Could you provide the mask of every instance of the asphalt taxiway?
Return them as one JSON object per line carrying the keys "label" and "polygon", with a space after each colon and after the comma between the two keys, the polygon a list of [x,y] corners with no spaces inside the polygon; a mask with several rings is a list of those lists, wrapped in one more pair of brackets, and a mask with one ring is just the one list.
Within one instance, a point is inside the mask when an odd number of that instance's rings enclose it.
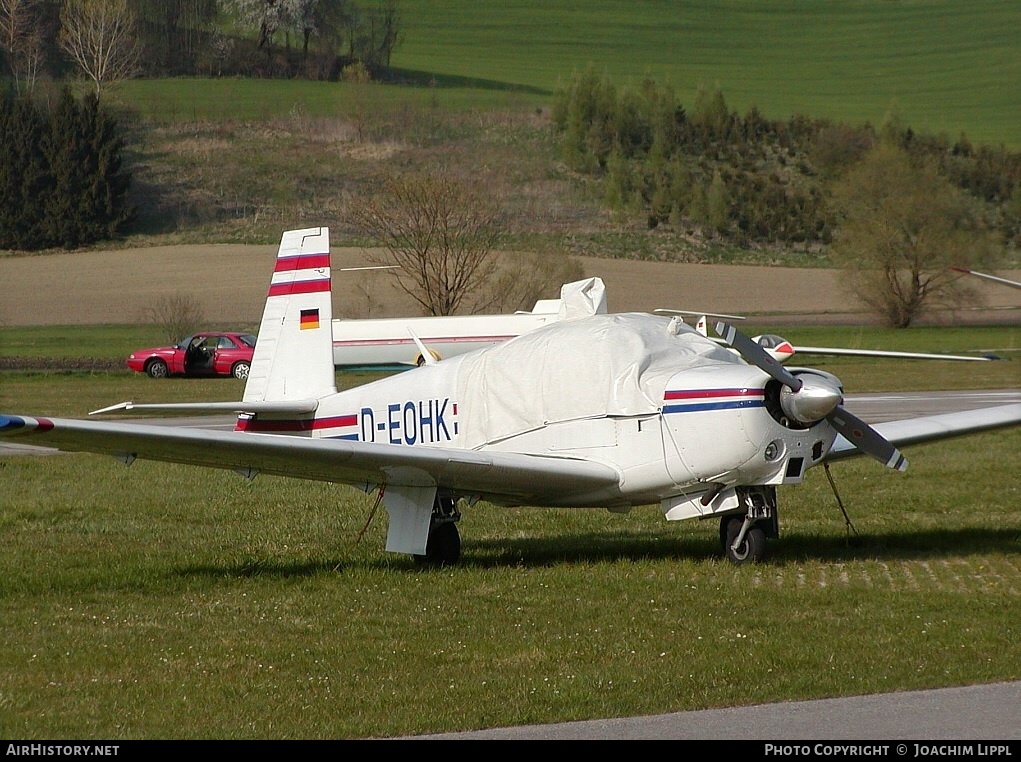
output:
{"label": "asphalt taxiway", "polygon": [[[1009,744],[1002,749],[1002,741],[1021,740],[1021,682],[1002,683],[799,702],[789,702],[628,718],[620,718],[504,728],[412,737],[417,740],[688,740],[753,741],[776,744],[800,741],[866,741],[871,747],[879,741],[914,741],[926,747],[919,751],[914,743],[891,744],[887,753],[870,756],[915,758],[935,755],[929,744],[938,741],[960,745],[954,756],[1009,756],[1021,755],[1021,744]],[[980,742],[991,747],[980,753],[975,742]],[[964,745],[971,748],[971,754],[964,753]]]}

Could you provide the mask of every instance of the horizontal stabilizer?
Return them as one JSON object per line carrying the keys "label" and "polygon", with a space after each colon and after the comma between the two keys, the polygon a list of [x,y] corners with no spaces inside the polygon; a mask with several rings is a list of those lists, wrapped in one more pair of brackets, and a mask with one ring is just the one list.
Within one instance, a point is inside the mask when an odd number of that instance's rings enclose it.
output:
{"label": "horizontal stabilizer", "polygon": [[314,412],[318,406],[318,400],[312,399],[303,400],[269,401],[256,401],[246,402],[238,401],[216,402],[156,403],[136,403],[128,401],[90,412],[89,415],[124,412],[139,410],[175,412],[206,413],[264,413],[287,414],[304,414]]}

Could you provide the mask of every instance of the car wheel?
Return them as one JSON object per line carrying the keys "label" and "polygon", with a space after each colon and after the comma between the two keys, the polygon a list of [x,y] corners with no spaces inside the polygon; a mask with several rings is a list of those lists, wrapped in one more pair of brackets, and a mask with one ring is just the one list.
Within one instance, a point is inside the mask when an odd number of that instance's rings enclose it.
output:
{"label": "car wheel", "polygon": [[169,377],[169,372],[168,365],[163,360],[157,359],[153,359],[147,364],[145,370],[150,377],[159,379]]}
{"label": "car wheel", "polygon": [[250,370],[250,364],[247,362],[237,362],[232,368],[232,376],[241,380],[245,380],[248,378]]}

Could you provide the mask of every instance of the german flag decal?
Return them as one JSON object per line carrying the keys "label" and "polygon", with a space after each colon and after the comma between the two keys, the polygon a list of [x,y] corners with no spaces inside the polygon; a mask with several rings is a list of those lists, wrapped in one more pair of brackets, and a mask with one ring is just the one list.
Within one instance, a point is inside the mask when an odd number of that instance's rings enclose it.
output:
{"label": "german flag decal", "polygon": [[318,329],[320,325],[319,316],[319,308],[314,309],[303,309],[300,313],[300,330],[313,329]]}

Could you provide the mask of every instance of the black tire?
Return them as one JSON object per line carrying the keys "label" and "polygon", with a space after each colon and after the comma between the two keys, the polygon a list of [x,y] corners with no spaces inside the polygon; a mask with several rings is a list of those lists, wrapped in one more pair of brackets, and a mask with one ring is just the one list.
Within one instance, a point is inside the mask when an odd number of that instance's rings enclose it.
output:
{"label": "black tire", "polygon": [[169,369],[167,364],[165,361],[158,359],[153,359],[148,362],[145,368],[146,373],[152,378],[157,379],[167,378],[169,375]]}
{"label": "black tire", "polygon": [[440,568],[457,564],[460,558],[461,547],[459,533],[456,525],[452,520],[436,525],[430,532],[425,555],[415,555],[416,562],[422,566]]}
{"label": "black tire", "polygon": [[[427,357],[423,354],[419,354],[416,358],[416,366],[420,367],[427,364]],[[429,354],[431,355],[432,359],[438,362],[441,358],[439,354],[435,350],[429,349]]]}
{"label": "black tire", "polygon": [[250,370],[250,364],[245,361],[241,361],[234,364],[231,371],[231,375],[235,378],[241,380],[247,380]]}
{"label": "black tire", "polygon": [[726,557],[730,562],[739,565],[750,563],[758,563],[764,558],[766,549],[766,538],[764,530],[757,524],[753,524],[746,533],[743,542],[735,549],[731,547],[739,534],[744,521],[743,517],[724,517],[721,521],[721,538],[723,542],[723,550]]}

